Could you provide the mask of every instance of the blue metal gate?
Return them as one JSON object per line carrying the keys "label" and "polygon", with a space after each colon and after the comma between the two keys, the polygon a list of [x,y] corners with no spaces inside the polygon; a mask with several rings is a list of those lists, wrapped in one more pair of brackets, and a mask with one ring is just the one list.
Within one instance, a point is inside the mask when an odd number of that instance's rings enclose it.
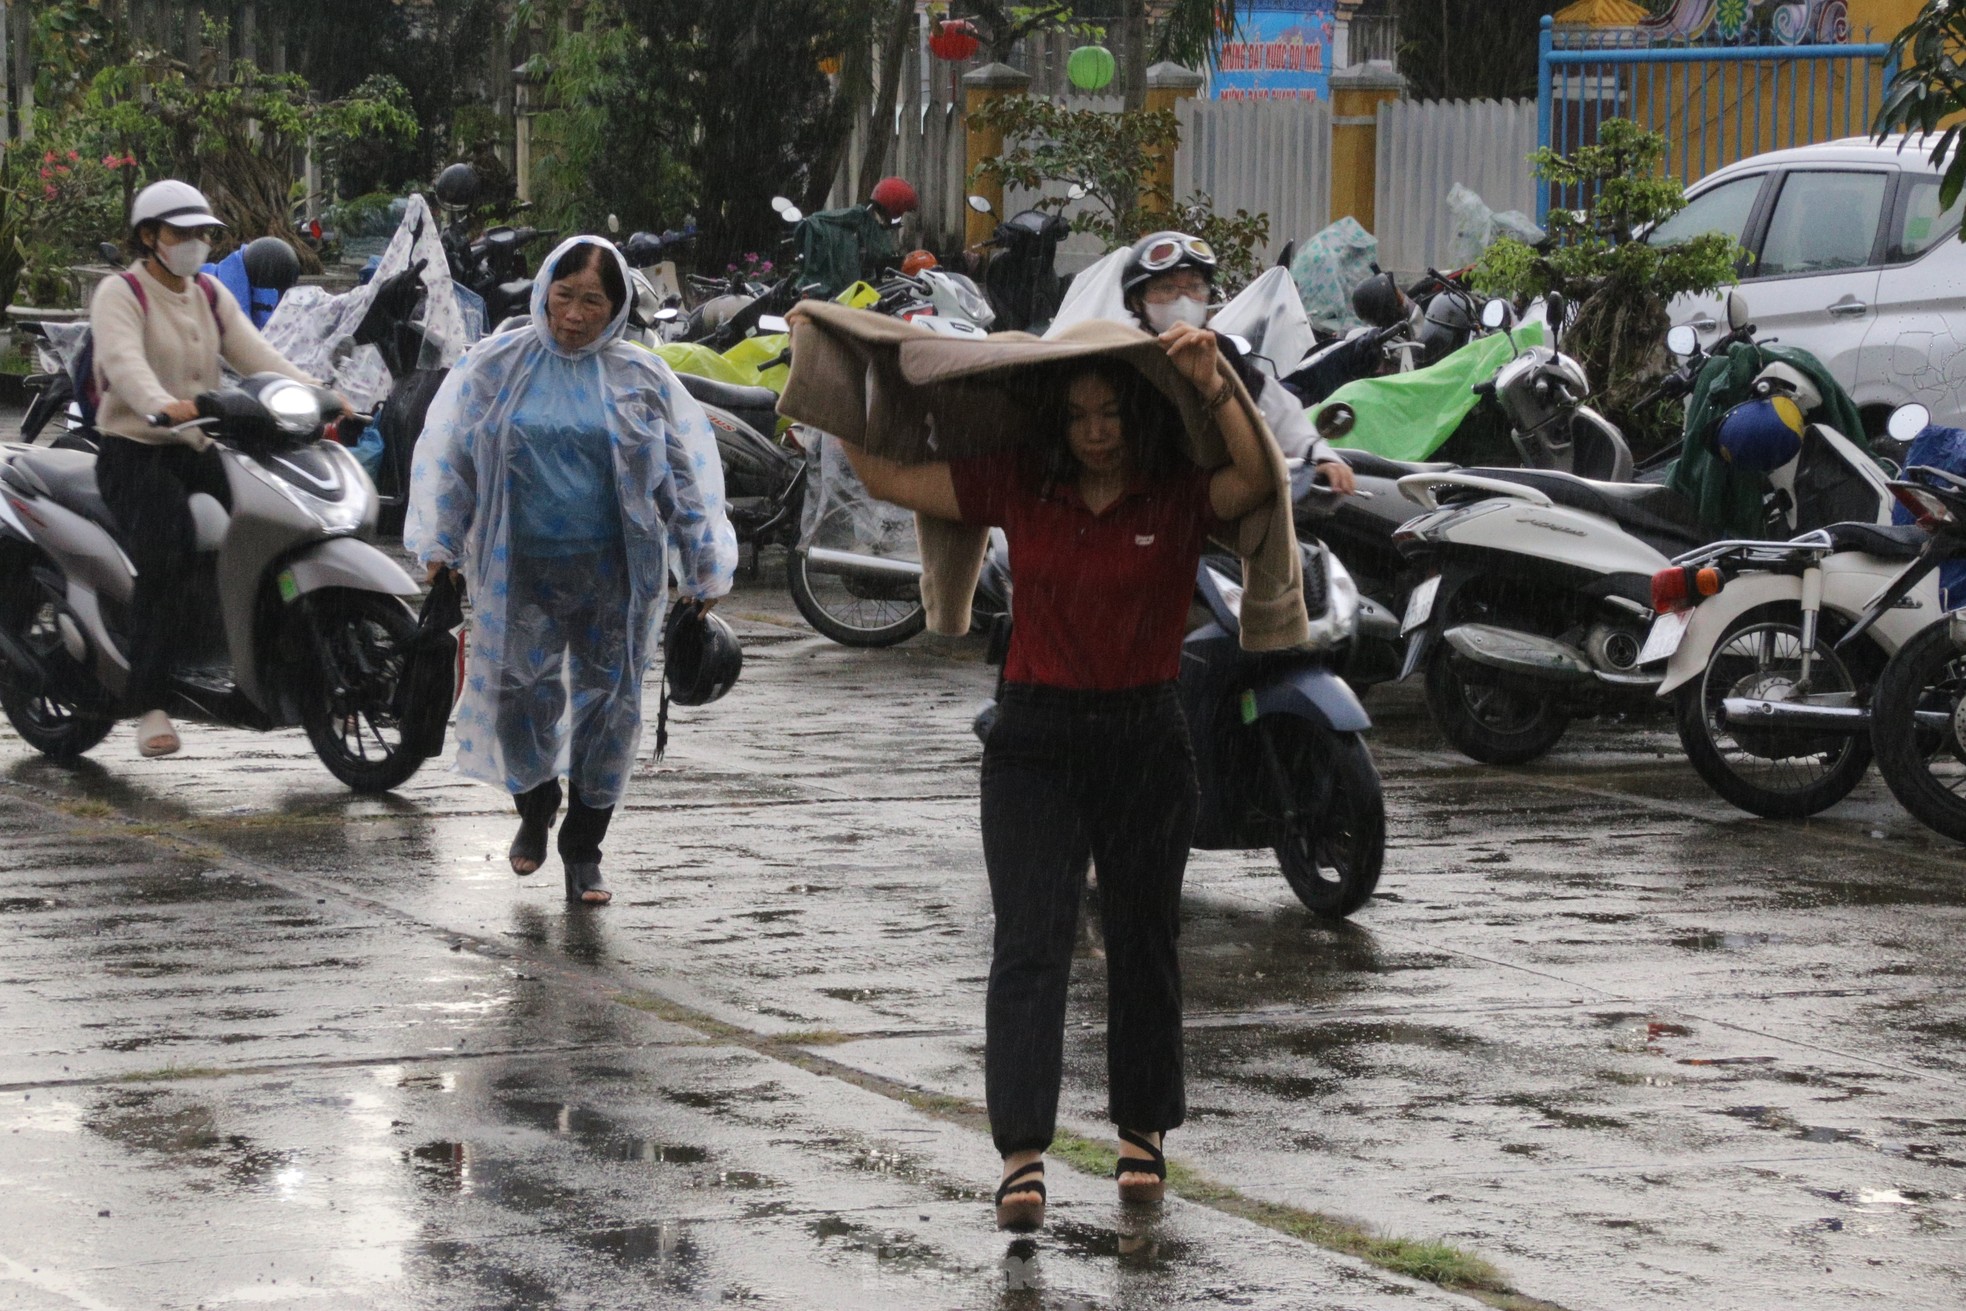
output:
{"label": "blue metal gate", "polygon": [[[1891,77],[1883,62],[1890,47],[1884,43],[1741,45],[1654,43],[1641,33],[1583,32],[1579,45],[1559,47],[1552,18],[1545,16],[1540,31],[1538,141],[1562,154],[1594,142],[1601,120],[1623,116],[1667,137],[1666,171],[1687,183],[1751,154],[1866,133]],[[1538,221],[1553,207],[1578,207],[1589,199],[1562,187],[1538,187]]]}

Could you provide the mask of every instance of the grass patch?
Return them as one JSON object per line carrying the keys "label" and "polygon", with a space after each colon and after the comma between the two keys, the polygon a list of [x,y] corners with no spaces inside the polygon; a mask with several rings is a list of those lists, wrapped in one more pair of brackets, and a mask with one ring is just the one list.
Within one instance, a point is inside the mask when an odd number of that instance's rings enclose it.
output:
{"label": "grass patch", "polygon": [[116,813],[114,809],[109,803],[96,799],[71,799],[58,802],[56,807],[64,813],[79,818],[97,819],[110,817]]}
{"label": "grass patch", "polygon": [[154,1069],[138,1071],[117,1076],[111,1081],[119,1083],[142,1083],[217,1078],[227,1076],[236,1072],[224,1067],[170,1065]]}
{"label": "grass patch", "polygon": [[915,1091],[909,1091],[902,1096],[905,1102],[916,1109],[928,1114],[943,1117],[962,1117],[980,1113],[980,1109],[964,1098],[946,1094]]}
{"label": "grass patch", "polygon": [[795,1046],[829,1046],[842,1044],[853,1040],[853,1035],[829,1028],[816,1028],[792,1031],[784,1034],[772,1036],[771,1042]]}

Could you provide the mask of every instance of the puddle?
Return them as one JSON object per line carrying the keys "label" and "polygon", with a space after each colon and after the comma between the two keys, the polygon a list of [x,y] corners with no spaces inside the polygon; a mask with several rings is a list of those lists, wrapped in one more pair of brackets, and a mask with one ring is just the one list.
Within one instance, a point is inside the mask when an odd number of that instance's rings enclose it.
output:
{"label": "puddle", "polygon": [[37,897],[0,897],[0,914],[23,913],[52,909],[58,904],[53,898]]}
{"label": "puddle", "polygon": [[1738,950],[1787,941],[1780,935],[1756,932],[1743,933],[1715,930],[1700,930],[1669,939],[1671,946],[1692,951],[1711,951]]}

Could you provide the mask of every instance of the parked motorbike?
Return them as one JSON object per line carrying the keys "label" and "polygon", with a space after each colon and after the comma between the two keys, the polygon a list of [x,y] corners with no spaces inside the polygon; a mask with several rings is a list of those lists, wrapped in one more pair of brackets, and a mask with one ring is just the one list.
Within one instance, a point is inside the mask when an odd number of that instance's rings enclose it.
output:
{"label": "parked motorbike", "polygon": [[[1955,841],[1966,842],[1966,609],[1934,615],[1942,606],[1925,609],[1927,623],[1897,649],[1879,677],[1871,704],[1870,741],[1880,773],[1896,799],[1920,822]],[[1901,606],[1924,599],[1934,575],[1946,564],[1966,559],[1966,477],[1949,470],[1920,464],[1891,484],[1892,492],[1929,537],[1896,578],[1874,598],[1838,645],[1840,652],[1896,619]],[[1904,442],[1913,422],[1907,418],[1891,435]]]}
{"label": "parked motorbike", "polygon": [[[751,546],[753,571],[763,548],[777,542],[792,548],[798,538],[807,489],[808,463],[797,445],[776,440],[778,394],[767,387],[738,385],[684,372],[676,376],[684,389],[702,405],[716,439],[723,470],[728,514],[741,547]],[[789,333],[789,325],[775,317],[761,316],[758,325],[766,333]]]}
{"label": "parked motorbike", "polygon": [[[1651,579],[1678,557],[1715,538],[1681,498],[1662,485],[1591,480],[1552,469],[1483,469],[1417,473],[1399,480],[1401,491],[1428,509],[1397,532],[1399,548],[1431,575],[1411,593],[1401,628],[1409,643],[1402,677],[1424,668],[1429,705],[1452,745],[1486,763],[1517,764],[1538,758],[1560,739],[1574,715],[1639,710],[1653,703],[1661,675],[1641,668],[1639,659],[1652,618]],[[1823,424],[1808,424],[1795,459],[1771,475],[1768,538],[1782,540],[1853,517],[1888,524],[1891,500],[1882,469],[1853,442]],[[1568,427],[1573,458],[1581,458],[1587,439],[1616,459],[1624,444],[1612,427],[1589,421]],[[1773,364],[1763,374],[1768,386],[1790,386],[1799,374]],[[1547,365],[1539,363],[1525,376],[1535,401]],[[1820,402],[1801,398],[1805,414]]]}
{"label": "parked motorbike", "polygon": [[[1837,803],[1859,783],[1871,763],[1871,693],[1887,663],[1942,612],[1937,578],[1927,571],[1849,642],[1837,642],[1864,618],[1872,601],[1921,554],[1928,536],[1920,527],[1844,521],[1785,542],[1724,541],[1681,556],[1651,581],[1655,618],[1639,656],[1640,668],[1666,661],[1658,696],[1673,698],[1680,738],[1694,768],[1719,795],[1746,811],[1772,818],[1802,818]],[[1907,441],[1926,425],[1923,406],[1903,409],[1890,420],[1893,435]]]}
{"label": "parked motorbike", "polygon": [[[171,714],[262,732],[299,724],[330,773],[358,792],[385,792],[409,778],[424,759],[402,741],[402,674],[416,619],[405,601],[421,590],[403,569],[372,545],[378,503],[368,479],[345,448],[323,437],[335,397],[278,375],[262,374],[197,398],[198,424],[213,438],[226,475],[230,510],[202,492],[190,498],[197,534],[197,568],[183,601],[182,622],[196,644],[171,678]],[[124,713],[133,570],[117,540],[119,532],[96,486],[93,454],[8,445],[0,454],[0,706],[28,745],[55,759],[73,760],[95,747]]]}
{"label": "parked motorbike", "polygon": [[502,224],[489,227],[474,238],[481,192],[476,172],[469,164],[455,164],[442,171],[433,188],[439,202],[452,216],[441,237],[451,279],[485,301],[487,326],[495,327],[529,311],[533,278],[526,268],[526,250],[537,243],[557,237],[557,231]]}
{"label": "parked motorbike", "polygon": [[[1063,300],[1066,283],[1055,270],[1057,248],[1070,235],[1070,224],[1058,214],[1028,208],[999,223],[983,247],[995,249],[983,270],[983,286],[999,329],[1042,333]],[[988,198],[970,196],[968,204],[979,213],[994,213]]]}
{"label": "parked motorbike", "polygon": [[[1357,593],[1342,565],[1316,541],[1300,542],[1312,634],[1309,643],[1286,652],[1252,655],[1240,646],[1241,567],[1233,556],[1210,552],[1197,567],[1195,602],[1203,619],[1184,639],[1178,691],[1196,758],[1200,803],[1193,846],[1202,850],[1244,850],[1270,846],[1293,893],[1313,913],[1336,918],[1353,914],[1373,896],[1383,865],[1385,829],[1382,785],[1364,738],[1371,719],[1338,673],[1357,628]],[[1293,497],[1298,505],[1332,505],[1334,497],[1310,468],[1293,474]],[[1009,607],[1007,561],[998,548],[991,551],[999,586]],[[994,700],[980,710],[973,727],[985,741],[996,716]],[[992,657],[1000,661],[1008,639],[1005,631]]]}

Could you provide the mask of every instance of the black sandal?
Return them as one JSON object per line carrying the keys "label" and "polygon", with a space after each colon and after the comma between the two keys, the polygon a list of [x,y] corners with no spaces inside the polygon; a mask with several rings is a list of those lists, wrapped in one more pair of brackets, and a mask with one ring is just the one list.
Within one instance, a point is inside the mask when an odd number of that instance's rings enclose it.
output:
{"label": "black sandal", "polygon": [[[1041,1227],[1044,1220],[1046,1190],[1044,1180],[1044,1161],[1040,1159],[1020,1168],[1002,1182],[995,1193],[996,1223],[1000,1231],[1029,1232]],[[1005,1202],[1007,1195],[1035,1192],[1038,1201]]]}
{"label": "black sandal", "polygon": [[[557,778],[549,784],[525,793],[514,795],[521,818],[521,825],[508,851],[508,858],[516,875],[525,876],[537,872],[546,862],[548,833],[557,817],[562,797],[559,785]],[[529,861],[532,868],[523,870],[518,868],[519,861]]]}
{"label": "black sandal", "polygon": [[609,904],[612,898],[611,891],[604,885],[598,860],[583,862],[566,862],[565,867],[565,886],[567,901],[584,905],[597,906]]}
{"label": "black sandal", "polygon": [[1147,1158],[1120,1156],[1116,1162],[1114,1176],[1117,1181],[1123,1175],[1142,1174],[1155,1176],[1151,1183],[1118,1183],[1119,1199],[1124,1203],[1157,1203],[1164,1199],[1166,1188],[1167,1164],[1163,1151],[1145,1136],[1123,1128],[1117,1128],[1118,1135],[1122,1141],[1150,1154]]}

